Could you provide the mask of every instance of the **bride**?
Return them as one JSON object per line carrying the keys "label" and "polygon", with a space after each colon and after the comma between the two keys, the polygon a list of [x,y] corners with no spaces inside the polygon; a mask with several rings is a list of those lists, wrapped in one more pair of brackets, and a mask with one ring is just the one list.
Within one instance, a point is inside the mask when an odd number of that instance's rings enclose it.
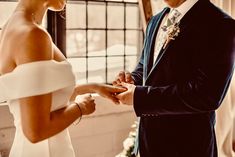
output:
{"label": "bride", "polygon": [[65,0],[19,0],[18,4],[12,15],[4,26],[0,38],[0,102],[7,101],[9,105],[10,110],[14,117],[14,122],[16,129],[15,137],[9,157],[75,157],[67,127],[83,115],[91,114],[95,109],[95,102],[91,95],[86,93],[97,93],[117,103],[116,93],[123,92],[125,89],[102,84],[94,84],[80,85],[75,86],[75,78],[72,72],[71,66],[66,60],[60,51],[53,43],[50,36],[45,29],[41,27],[42,20],[44,15],[48,9],[55,11],[59,11],[63,9],[65,5]]}

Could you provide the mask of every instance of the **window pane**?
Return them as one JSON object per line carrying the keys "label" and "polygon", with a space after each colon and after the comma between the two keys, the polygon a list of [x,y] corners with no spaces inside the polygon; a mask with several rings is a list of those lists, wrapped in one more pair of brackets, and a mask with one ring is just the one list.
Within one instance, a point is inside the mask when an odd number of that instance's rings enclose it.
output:
{"label": "window pane", "polygon": [[122,70],[124,70],[124,57],[108,57],[107,68],[108,66],[108,83],[112,83],[112,80],[113,82],[115,78],[118,73]]}
{"label": "window pane", "polygon": [[103,30],[88,30],[88,55],[91,56],[105,56],[106,53],[105,48],[106,50],[105,43],[105,31]]}
{"label": "window pane", "polygon": [[86,83],[86,70],[87,72],[86,65],[86,58],[68,58],[68,60],[71,64],[76,77],[76,80],[78,84],[81,84]]}
{"label": "window pane", "polygon": [[140,28],[139,14],[139,10],[138,5],[127,5],[126,10],[126,28],[136,29]]}
{"label": "window pane", "polygon": [[[129,69],[136,66],[136,59],[139,55],[142,48],[142,36],[143,34],[141,28],[139,8],[137,0],[97,0],[95,1],[89,0],[87,1],[70,1],[70,6],[66,9],[71,11],[67,13],[67,57],[79,57],[87,61],[86,77],[88,83],[89,82],[111,83],[116,75],[120,70]],[[85,78],[84,74],[82,78]]]}
{"label": "window pane", "polygon": [[122,0],[105,0],[107,1],[111,1],[112,2],[113,1],[117,2],[124,1]]}
{"label": "window pane", "polygon": [[106,23],[105,22],[105,3],[101,2],[89,2],[88,5],[88,28],[105,28]]}
{"label": "window pane", "polygon": [[66,22],[67,28],[86,28],[86,4],[83,2],[79,2],[75,4],[72,4],[68,3],[66,7]]}
{"label": "window pane", "polygon": [[129,30],[127,31],[126,32],[126,48],[125,50],[127,55],[138,55],[138,54],[140,50],[140,45],[141,47],[140,43],[139,38],[140,40],[140,31],[136,30]]}
{"label": "window pane", "polygon": [[106,82],[105,75],[105,57],[96,57],[92,58],[88,58],[88,82],[94,82],[101,83]]}
{"label": "window pane", "polygon": [[132,71],[134,70],[137,64],[139,57],[137,56],[126,56],[125,61],[126,70],[131,72]]}
{"label": "window pane", "polygon": [[108,44],[107,53],[109,56],[112,55],[123,55],[124,53],[124,31],[108,31]]}
{"label": "window pane", "polygon": [[86,54],[86,31],[82,30],[67,30],[66,33],[67,38],[65,39],[67,40],[66,43],[66,52],[68,57],[71,56],[85,56]]}
{"label": "window pane", "polygon": [[117,2],[115,1],[120,2],[124,2],[122,1],[126,2],[137,3],[139,1],[137,0],[104,0],[107,1],[113,1]]}
{"label": "window pane", "polygon": [[139,1],[137,0],[124,0],[124,2],[128,2],[137,3]]}
{"label": "window pane", "polygon": [[124,6],[123,4],[113,3],[109,3],[108,8],[108,28],[122,28],[123,30],[124,26]]}

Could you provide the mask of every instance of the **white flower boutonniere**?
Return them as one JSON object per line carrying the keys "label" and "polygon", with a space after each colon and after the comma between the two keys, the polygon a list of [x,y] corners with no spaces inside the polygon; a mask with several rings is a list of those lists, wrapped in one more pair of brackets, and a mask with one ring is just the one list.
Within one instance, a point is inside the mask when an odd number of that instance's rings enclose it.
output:
{"label": "white flower boutonniere", "polygon": [[166,34],[166,40],[163,46],[163,49],[165,49],[167,45],[168,45],[171,40],[175,40],[175,38],[179,35],[180,31],[179,22],[177,23],[175,23],[168,26],[163,26],[162,28],[164,32],[165,30]]}

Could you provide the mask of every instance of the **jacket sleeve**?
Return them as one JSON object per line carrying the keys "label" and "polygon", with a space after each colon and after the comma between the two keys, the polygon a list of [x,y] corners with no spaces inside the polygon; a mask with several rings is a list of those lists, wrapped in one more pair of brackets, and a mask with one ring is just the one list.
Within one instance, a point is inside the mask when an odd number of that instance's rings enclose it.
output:
{"label": "jacket sleeve", "polygon": [[135,69],[131,74],[134,81],[134,84],[137,85],[142,85],[143,83],[143,64],[144,60],[143,62],[144,57],[144,53],[142,53],[141,57],[138,64],[137,65]]}
{"label": "jacket sleeve", "polygon": [[187,80],[180,81],[164,86],[137,86],[134,93],[134,108],[137,116],[154,115],[154,116],[163,115],[191,114],[193,114],[213,111],[217,109],[221,103],[225,95],[229,85],[232,76],[234,64],[235,48],[235,41],[234,20],[229,19],[221,21],[222,27],[216,26],[217,33],[211,33],[211,40],[206,44],[210,44],[206,50],[202,52],[199,56],[194,59],[195,68],[191,70],[194,76]]}
{"label": "jacket sleeve", "polygon": [[144,64],[144,58],[145,54],[144,51],[146,47],[147,37],[148,39],[149,30],[151,26],[153,18],[152,16],[147,26],[145,34],[144,43],[142,51],[141,56],[137,65],[135,69],[131,74],[134,81],[134,84],[137,85],[142,85],[143,83],[143,78],[144,72],[143,73],[144,66],[143,68]]}

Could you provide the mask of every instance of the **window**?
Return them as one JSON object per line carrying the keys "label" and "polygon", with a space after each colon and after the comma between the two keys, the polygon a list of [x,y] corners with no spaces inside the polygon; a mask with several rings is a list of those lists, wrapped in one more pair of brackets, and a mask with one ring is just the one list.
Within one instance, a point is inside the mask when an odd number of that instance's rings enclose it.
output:
{"label": "window", "polygon": [[79,83],[95,82],[106,83],[111,83],[116,75],[121,70],[132,70],[135,66],[142,47],[143,34],[141,26],[139,8],[137,0],[89,0],[85,1],[75,0],[69,0],[66,9],[66,55],[72,64]]}
{"label": "window", "polygon": [[[61,13],[56,13],[49,11],[42,25],[47,27],[55,43],[67,57],[69,61],[72,65],[79,84],[80,83],[94,82],[105,83],[111,83],[114,79],[114,78],[120,70],[127,70],[132,71],[136,65],[138,59],[142,48],[143,37],[143,33],[140,18],[138,0],[69,0],[66,6],[66,18],[61,17]],[[3,25],[15,8],[18,0],[0,1],[0,32]]]}

